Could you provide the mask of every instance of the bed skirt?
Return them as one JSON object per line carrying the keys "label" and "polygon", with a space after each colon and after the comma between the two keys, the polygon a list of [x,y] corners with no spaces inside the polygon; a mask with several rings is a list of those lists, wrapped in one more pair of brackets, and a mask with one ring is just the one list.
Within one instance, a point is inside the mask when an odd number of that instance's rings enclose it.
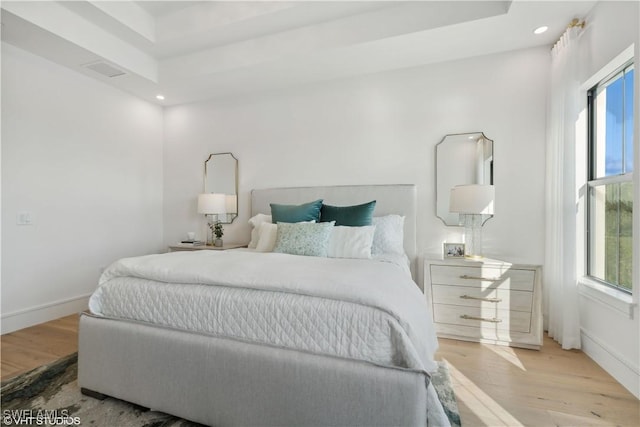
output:
{"label": "bed skirt", "polygon": [[80,387],[204,424],[215,426],[251,425],[339,426],[385,426],[394,425],[427,426],[427,394],[428,376],[422,372],[378,366],[368,363],[243,342],[126,321],[109,319],[83,314],[80,319],[78,377]]}

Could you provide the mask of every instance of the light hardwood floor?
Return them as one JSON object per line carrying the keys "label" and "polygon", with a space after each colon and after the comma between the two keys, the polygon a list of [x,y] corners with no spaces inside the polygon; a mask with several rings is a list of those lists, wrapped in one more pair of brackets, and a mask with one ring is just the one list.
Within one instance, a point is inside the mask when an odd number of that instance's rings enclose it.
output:
{"label": "light hardwood floor", "polygon": [[440,339],[440,348],[436,358],[448,361],[463,426],[574,426],[578,427],[595,426],[640,426],[640,401],[636,398],[586,355],[578,350],[566,351],[545,335],[541,351],[529,350],[444,339]]}
{"label": "light hardwood floor", "polygon": [[[437,358],[448,362],[462,420],[463,426],[578,426],[640,426],[640,402],[590,359],[580,351],[564,351],[553,341],[546,337],[541,351],[528,350],[451,340],[441,339]],[[77,351],[78,316],[74,315],[1,336],[2,380]]]}
{"label": "light hardwood floor", "polygon": [[49,363],[77,351],[77,343],[79,315],[72,315],[0,336],[1,368],[1,377],[2,381],[45,364]]}

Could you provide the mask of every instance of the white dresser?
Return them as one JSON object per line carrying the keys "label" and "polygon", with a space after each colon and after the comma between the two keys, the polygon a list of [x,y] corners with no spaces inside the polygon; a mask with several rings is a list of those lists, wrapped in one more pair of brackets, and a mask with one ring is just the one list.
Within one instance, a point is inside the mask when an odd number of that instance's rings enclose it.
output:
{"label": "white dresser", "polygon": [[427,300],[432,310],[437,335],[441,337],[498,344],[535,349],[539,349],[542,344],[541,266],[517,265],[485,258],[481,260],[455,259],[425,260],[424,269],[424,289]]}

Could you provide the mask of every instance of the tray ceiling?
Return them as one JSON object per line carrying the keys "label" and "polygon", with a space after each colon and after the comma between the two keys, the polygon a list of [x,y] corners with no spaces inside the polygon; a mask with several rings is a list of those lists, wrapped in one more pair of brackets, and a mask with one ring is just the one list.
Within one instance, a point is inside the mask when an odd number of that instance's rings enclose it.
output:
{"label": "tray ceiling", "polygon": [[[584,17],[596,2],[562,1],[325,1],[259,1],[255,2],[177,1],[6,1],[2,2],[2,40],[153,102],[170,105],[286,88],[291,86],[379,72],[541,45],[551,46],[572,19]],[[551,28],[546,34],[535,36],[532,31],[542,24]],[[97,70],[122,70],[122,72],[101,73]],[[165,95],[165,101],[155,100],[158,93]]]}

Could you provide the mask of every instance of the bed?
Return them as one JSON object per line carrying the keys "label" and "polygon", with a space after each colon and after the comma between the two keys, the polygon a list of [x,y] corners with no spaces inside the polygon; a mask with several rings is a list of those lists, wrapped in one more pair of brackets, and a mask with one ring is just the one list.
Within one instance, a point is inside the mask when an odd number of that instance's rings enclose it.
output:
{"label": "bed", "polygon": [[370,260],[314,257],[250,251],[206,251],[180,252],[119,260],[107,269],[90,303],[91,311],[80,318],[78,383],[85,391],[103,394],[208,425],[363,425],[449,425],[427,374],[436,368],[433,356],[437,343],[425,300],[409,273],[415,266],[416,188],[412,185],[384,185],[293,188],[252,191],[252,216],[269,211],[269,203],[297,204],[320,198],[330,205],[345,206],[376,200],[375,216],[404,215],[404,250],[407,259],[390,257]]}

